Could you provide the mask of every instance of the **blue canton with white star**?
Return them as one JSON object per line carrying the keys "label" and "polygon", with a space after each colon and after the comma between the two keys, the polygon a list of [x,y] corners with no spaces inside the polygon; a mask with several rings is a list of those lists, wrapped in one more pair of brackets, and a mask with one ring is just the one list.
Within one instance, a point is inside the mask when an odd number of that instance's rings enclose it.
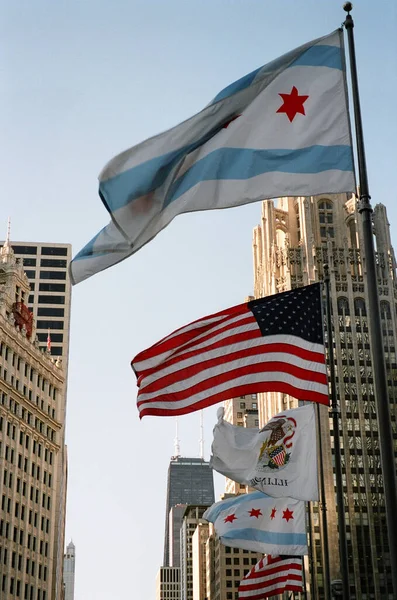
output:
{"label": "blue canton with white star", "polygon": [[263,336],[282,334],[287,335],[294,335],[313,343],[323,344],[322,310],[321,305],[321,290],[320,283],[311,285],[248,302],[248,307],[252,312],[257,322]]}

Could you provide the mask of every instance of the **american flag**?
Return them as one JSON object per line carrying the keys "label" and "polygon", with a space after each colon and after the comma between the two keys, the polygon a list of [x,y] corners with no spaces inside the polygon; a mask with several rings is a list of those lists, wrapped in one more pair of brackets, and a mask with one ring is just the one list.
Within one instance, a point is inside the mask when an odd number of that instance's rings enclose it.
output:
{"label": "american flag", "polygon": [[244,303],[203,318],[177,330],[135,357],[131,363],[137,377],[138,393],[137,403],[140,416],[149,415],[175,416],[189,413],[231,398],[247,394],[270,391],[276,391],[289,394],[298,399],[329,404],[323,337],[320,283],[304,287]]}
{"label": "american flag", "polygon": [[50,352],[51,352],[51,340],[50,331],[48,328],[47,343],[47,351]]}
{"label": "american flag", "polygon": [[301,592],[303,588],[302,559],[298,557],[280,556],[273,557],[268,555],[257,563],[245,577],[241,580],[238,591],[240,600],[259,600],[282,593],[285,591],[292,591]]}

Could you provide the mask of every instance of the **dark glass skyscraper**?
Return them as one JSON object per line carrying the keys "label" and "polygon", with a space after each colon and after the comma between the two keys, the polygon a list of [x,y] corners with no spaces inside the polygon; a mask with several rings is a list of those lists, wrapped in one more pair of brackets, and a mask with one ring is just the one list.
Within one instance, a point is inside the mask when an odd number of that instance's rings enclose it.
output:
{"label": "dark glass skyscraper", "polygon": [[[209,506],[214,503],[214,488],[213,473],[209,463],[200,458],[186,458],[177,456],[171,459],[168,471],[167,494],[165,526],[164,553],[164,566],[169,566],[180,567],[180,548],[179,533],[182,520],[183,510],[173,509],[170,524],[170,514],[171,508],[181,505],[196,505]],[[170,553],[170,540],[171,542],[172,553]]]}

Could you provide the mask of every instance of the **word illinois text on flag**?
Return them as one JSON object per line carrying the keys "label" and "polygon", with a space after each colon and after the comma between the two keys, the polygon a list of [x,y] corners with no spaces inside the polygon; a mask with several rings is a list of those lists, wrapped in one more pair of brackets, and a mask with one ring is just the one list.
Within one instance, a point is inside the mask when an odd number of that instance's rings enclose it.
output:
{"label": "word illinois text on flag", "polygon": [[294,409],[285,411],[275,416],[261,429],[234,426],[223,419],[223,407],[218,409],[219,420],[215,427],[210,463],[213,469],[236,482],[253,487],[273,497],[289,497],[299,500],[314,501],[318,500],[316,419],[313,402]]}
{"label": "word illinois text on flag", "polygon": [[292,395],[298,399],[328,404],[328,392],[323,339],[320,283],[245,303],[198,320],[176,331],[136,356],[132,361],[139,388],[137,402],[140,416],[149,415],[175,416],[195,411],[230,398],[250,393],[277,391]]}
{"label": "word illinois text on flag", "polygon": [[240,600],[259,600],[280,594],[286,591],[303,592],[303,570],[302,559],[297,557],[283,556],[273,556],[269,555],[260,560],[240,582],[238,593]]}
{"label": "word illinois text on flag", "polygon": [[355,184],[351,138],[347,104],[343,40],[341,29],[326,36],[307,43],[243,77],[222,90],[208,106],[188,120],[121,153],[107,164],[100,175],[99,194],[112,219],[75,257],[71,266],[72,283],[77,283],[125,259],[149,242],[179,214],[190,212],[231,207],[280,196],[311,196],[323,193],[355,192]]}
{"label": "word illinois text on flag", "polygon": [[213,523],[217,535],[224,545],[269,554],[288,554],[301,556],[308,553],[307,542],[305,512],[305,502],[288,498],[273,498],[261,492],[254,492],[234,497],[225,499],[212,505],[204,514],[203,518]]}

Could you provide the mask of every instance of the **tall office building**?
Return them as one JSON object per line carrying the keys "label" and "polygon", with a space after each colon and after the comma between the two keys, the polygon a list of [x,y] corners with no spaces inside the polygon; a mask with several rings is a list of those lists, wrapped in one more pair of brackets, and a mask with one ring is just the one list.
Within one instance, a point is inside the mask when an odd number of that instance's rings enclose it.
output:
{"label": "tall office building", "polygon": [[63,585],[62,575],[65,542],[64,537],[65,525],[67,481],[67,449],[65,445],[65,435],[66,403],[69,349],[70,316],[71,306],[71,284],[69,274],[69,265],[72,258],[72,248],[70,244],[34,242],[12,242],[12,248],[17,259],[22,263],[30,285],[30,291],[26,302],[34,317],[39,347],[46,351],[49,336],[51,348],[50,354],[61,361],[65,380],[62,393],[58,399],[58,417],[63,426],[63,437],[58,462],[58,472],[56,476],[60,484],[57,489],[58,497],[56,503],[57,507],[58,533],[56,541],[56,557],[57,589],[61,589]]}
{"label": "tall office building", "polygon": [[[249,394],[228,400],[224,402],[224,419],[234,425],[237,426],[252,428],[258,428],[259,426],[258,403],[257,394]],[[250,488],[244,484],[240,484],[226,477],[226,487],[225,485],[226,494],[239,494],[248,492]]]}
{"label": "tall office building", "polygon": [[[263,202],[261,223],[254,231],[253,245],[255,288],[255,297],[265,296],[312,283],[322,279],[324,263],[330,267],[333,322],[334,360],[338,401],[341,409],[342,462],[350,579],[350,599],[381,600],[393,599],[385,513],[385,503],[380,460],[379,439],[371,357],[371,336],[369,331],[367,311],[368,303],[362,228],[355,198],[342,194],[333,196],[290,198]],[[379,291],[390,408],[394,435],[396,441],[397,378],[396,265],[385,207],[378,204],[373,213],[373,228],[377,254],[377,280],[369,283],[378,286]],[[331,563],[331,578],[339,578],[339,555],[333,469],[333,428],[326,409],[322,407],[323,462],[325,471],[329,544]],[[315,597],[324,598],[322,559],[322,527],[318,506],[313,503],[311,515],[312,568]],[[277,412],[296,405],[296,401],[288,396],[276,393],[259,394],[259,412],[261,425]]]}
{"label": "tall office building", "polygon": [[75,573],[75,563],[76,557],[75,546],[71,540],[66,549],[66,552],[64,556],[64,569],[63,573],[64,589],[64,600],[74,600]]}
{"label": "tall office building", "polygon": [[194,565],[193,563],[194,557],[198,558],[193,551],[193,536],[199,525],[208,523],[202,519],[202,516],[209,506],[208,504],[203,506],[197,505],[188,505],[185,510],[182,523],[180,539],[181,539],[181,600],[193,600],[193,577]]}
{"label": "tall office building", "polygon": [[[170,566],[179,567],[180,548],[179,535],[184,507],[180,507],[171,511],[172,520],[170,523],[170,512],[173,507],[191,504],[209,506],[214,502],[214,488],[213,473],[209,463],[200,458],[186,458],[179,456],[171,457],[168,473],[165,529],[164,552],[164,567]],[[170,546],[173,550],[170,556]]]}
{"label": "tall office building", "polygon": [[71,284],[69,274],[69,266],[72,256],[72,248],[70,244],[41,243],[29,242],[12,242],[12,247],[16,257],[23,262],[24,269],[30,284],[30,291],[27,303],[33,313],[36,323],[36,331],[41,347],[46,349],[48,334],[50,332],[52,356],[59,356],[67,368],[69,349],[70,311],[71,301]]}
{"label": "tall office building", "polygon": [[[239,599],[238,588],[241,580],[262,557],[263,554],[237,548],[232,548],[221,543],[214,530],[213,524],[209,524],[208,533],[208,538],[206,541],[206,574],[205,579],[207,588],[206,595],[206,600],[235,600]],[[202,597],[197,600],[204,600]]]}
{"label": "tall office building", "polygon": [[156,579],[156,600],[180,600],[180,567],[160,567]]}
{"label": "tall office building", "polygon": [[17,259],[7,239],[0,251],[0,483],[1,487],[0,524],[0,597],[4,600],[19,598],[41,600],[62,600],[62,564],[59,560],[59,542],[63,543],[64,511],[66,488],[66,467],[64,443],[64,405],[66,373],[60,360],[41,348],[36,336],[34,319],[26,304],[29,296],[29,282],[22,265]]}

